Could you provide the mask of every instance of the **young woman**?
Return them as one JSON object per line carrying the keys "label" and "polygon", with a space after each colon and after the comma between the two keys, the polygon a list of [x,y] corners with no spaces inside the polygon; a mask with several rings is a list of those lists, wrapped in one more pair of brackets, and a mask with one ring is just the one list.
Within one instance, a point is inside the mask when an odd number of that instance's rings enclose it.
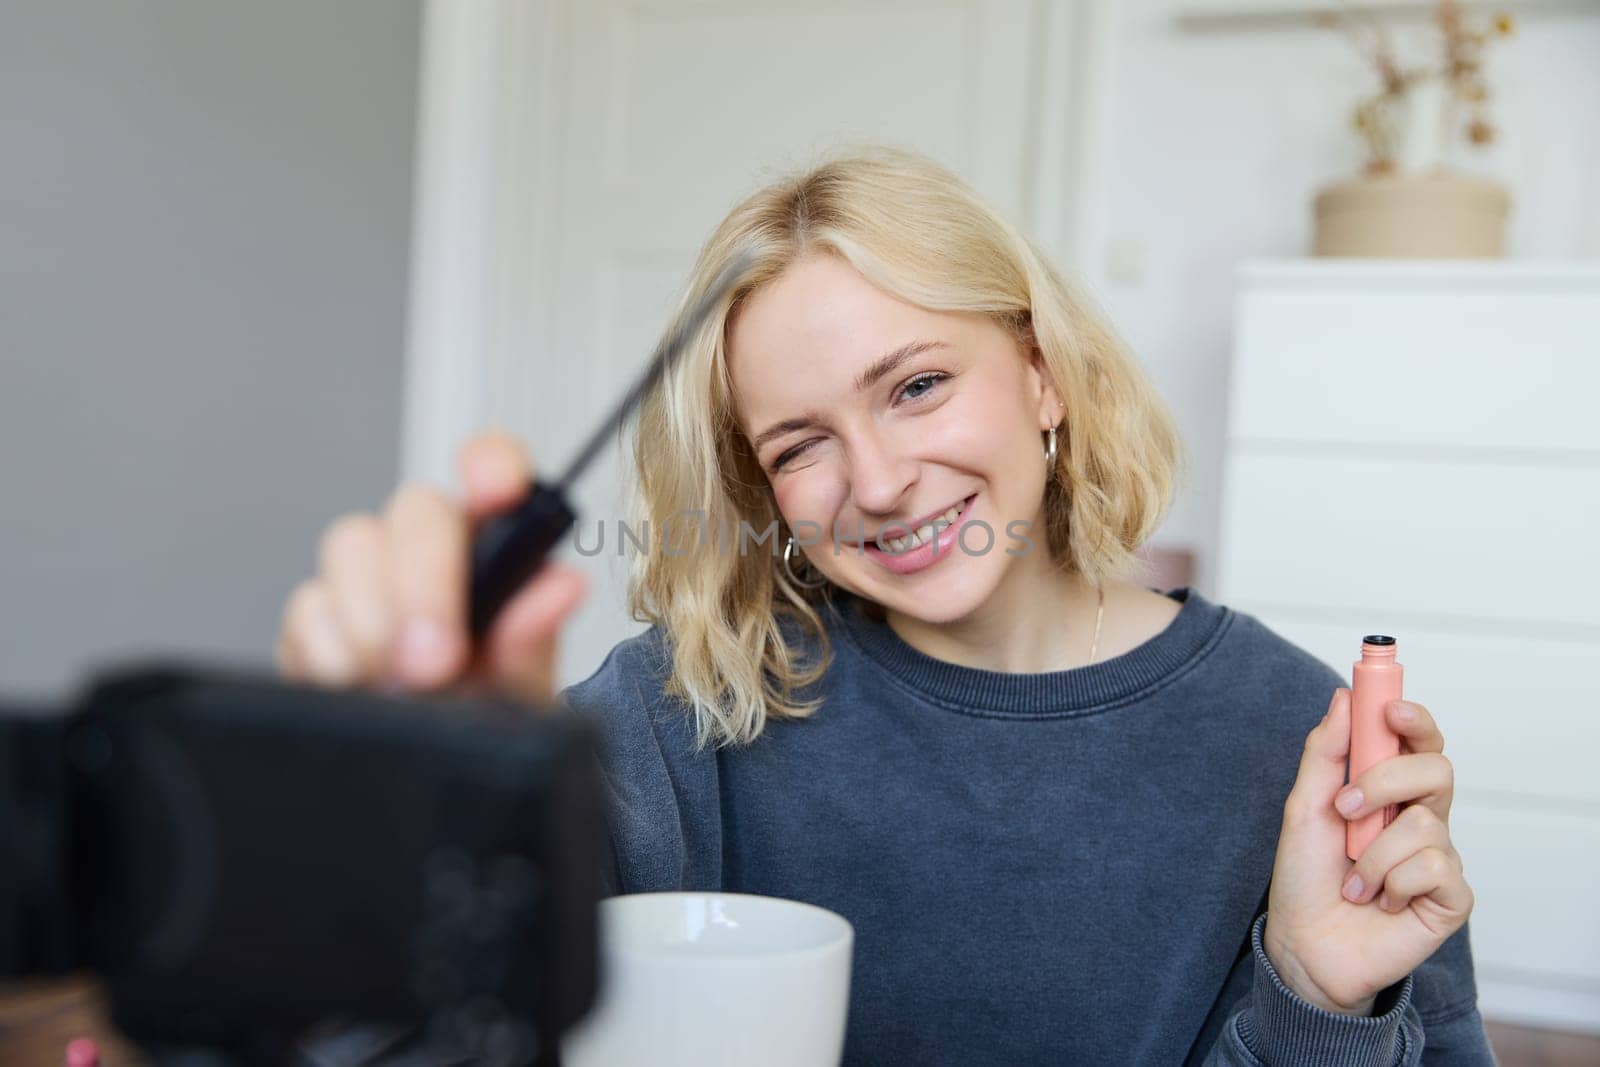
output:
{"label": "young woman", "polygon": [[[1185,588],[1163,594],[1139,585],[1134,552],[1158,526],[1178,481],[1183,451],[1169,413],[1124,345],[1032,246],[949,172],[915,155],[877,149],[837,159],[756,193],[729,214],[699,256],[685,307],[741,252],[756,259],[730,300],[641,408],[635,442],[637,508],[629,524],[652,542],[632,557],[631,612],[651,629],[618,645],[595,674],[560,696],[603,726],[617,892],[720,888],[810,901],[845,915],[856,931],[847,1063],[1493,1063],[1479,1016],[1466,923],[1474,902],[1448,829],[1454,779],[1433,714],[1414,702],[1388,709],[1406,752],[1343,788],[1351,706],[1339,674],[1258,622]],[[515,501],[533,470],[514,441],[488,434],[463,450],[464,500],[416,484],[400,488],[381,515],[350,514],[322,540],[319,573],[290,596],[278,652],[285,675],[322,684],[481,685],[550,703],[557,631],[584,594],[577,571],[552,563],[506,609],[482,649],[469,649],[464,629],[466,552],[472,524]],[[1395,802],[1404,809],[1356,865],[1344,858],[1345,821]]]}

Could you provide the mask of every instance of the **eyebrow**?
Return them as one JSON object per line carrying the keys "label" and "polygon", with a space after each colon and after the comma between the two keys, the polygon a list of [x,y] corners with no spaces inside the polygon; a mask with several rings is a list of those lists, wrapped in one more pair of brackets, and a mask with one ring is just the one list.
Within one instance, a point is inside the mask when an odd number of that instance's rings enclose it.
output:
{"label": "eyebrow", "polygon": [[[932,340],[915,340],[902,345],[881,357],[855,379],[854,388],[857,393],[865,392],[891,373],[908,360],[928,350],[950,347],[945,342]],[[819,425],[821,421],[816,413],[807,411],[803,416],[786,419],[774,424],[755,437],[752,448],[758,452],[766,443],[785,434]]]}

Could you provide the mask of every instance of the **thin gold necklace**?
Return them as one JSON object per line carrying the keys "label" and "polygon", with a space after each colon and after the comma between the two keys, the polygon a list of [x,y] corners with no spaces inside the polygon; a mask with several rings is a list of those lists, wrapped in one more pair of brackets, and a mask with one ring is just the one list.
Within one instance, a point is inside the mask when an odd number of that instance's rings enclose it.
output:
{"label": "thin gold necklace", "polygon": [[1091,650],[1090,664],[1095,663],[1103,618],[1104,606],[1104,590],[1103,586],[1099,589],[1096,627]]}

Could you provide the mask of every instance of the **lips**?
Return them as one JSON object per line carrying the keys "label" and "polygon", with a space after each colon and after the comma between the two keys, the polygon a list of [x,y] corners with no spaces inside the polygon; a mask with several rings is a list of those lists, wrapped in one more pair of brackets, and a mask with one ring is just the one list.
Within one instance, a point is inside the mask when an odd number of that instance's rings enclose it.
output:
{"label": "lips", "polygon": [[[965,528],[968,519],[978,507],[977,494],[965,500],[954,506],[960,509],[956,520],[938,529],[932,540],[914,547],[904,548],[897,552],[891,549],[880,549],[875,542],[866,543],[863,550],[866,557],[887,571],[903,577],[923,572],[954,555],[961,531]],[[934,523],[942,522],[941,518],[936,517]]]}
{"label": "lips", "polygon": [[976,495],[974,493],[927,514],[913,521],[897,521],[886,524],[875,534],[863,540],[853,540],[839,539],[839,544],[851,546],[860,545],[875,546],[885,533],[892,533],[893,537],[904,537],[939,519],[953,507],[962,509],[963,514]]}

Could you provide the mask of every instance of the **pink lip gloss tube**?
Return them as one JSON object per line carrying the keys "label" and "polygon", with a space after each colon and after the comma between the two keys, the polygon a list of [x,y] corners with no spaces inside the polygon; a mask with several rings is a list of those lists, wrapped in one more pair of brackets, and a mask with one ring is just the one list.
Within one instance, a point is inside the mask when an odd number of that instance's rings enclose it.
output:
{"label": "pink lip gloss tube", "polygon": [[[1351,695],[1351,740],[1347,780],[1352,782],[1377,762],[1399,755],[1400,737],[1389,727],[1385,709],[1389,702],[1402,699],[1403,667],[1396,659],[1397,646],[1394,638],[1386,635],[1369,635],[1363,638],[1360,660],[1353,664]],[[1398,805],[1390,804],[1383,809],[1347,823],[1347,857],[1354,861],[1359,859],[1367,847],[1398,815]]]}

